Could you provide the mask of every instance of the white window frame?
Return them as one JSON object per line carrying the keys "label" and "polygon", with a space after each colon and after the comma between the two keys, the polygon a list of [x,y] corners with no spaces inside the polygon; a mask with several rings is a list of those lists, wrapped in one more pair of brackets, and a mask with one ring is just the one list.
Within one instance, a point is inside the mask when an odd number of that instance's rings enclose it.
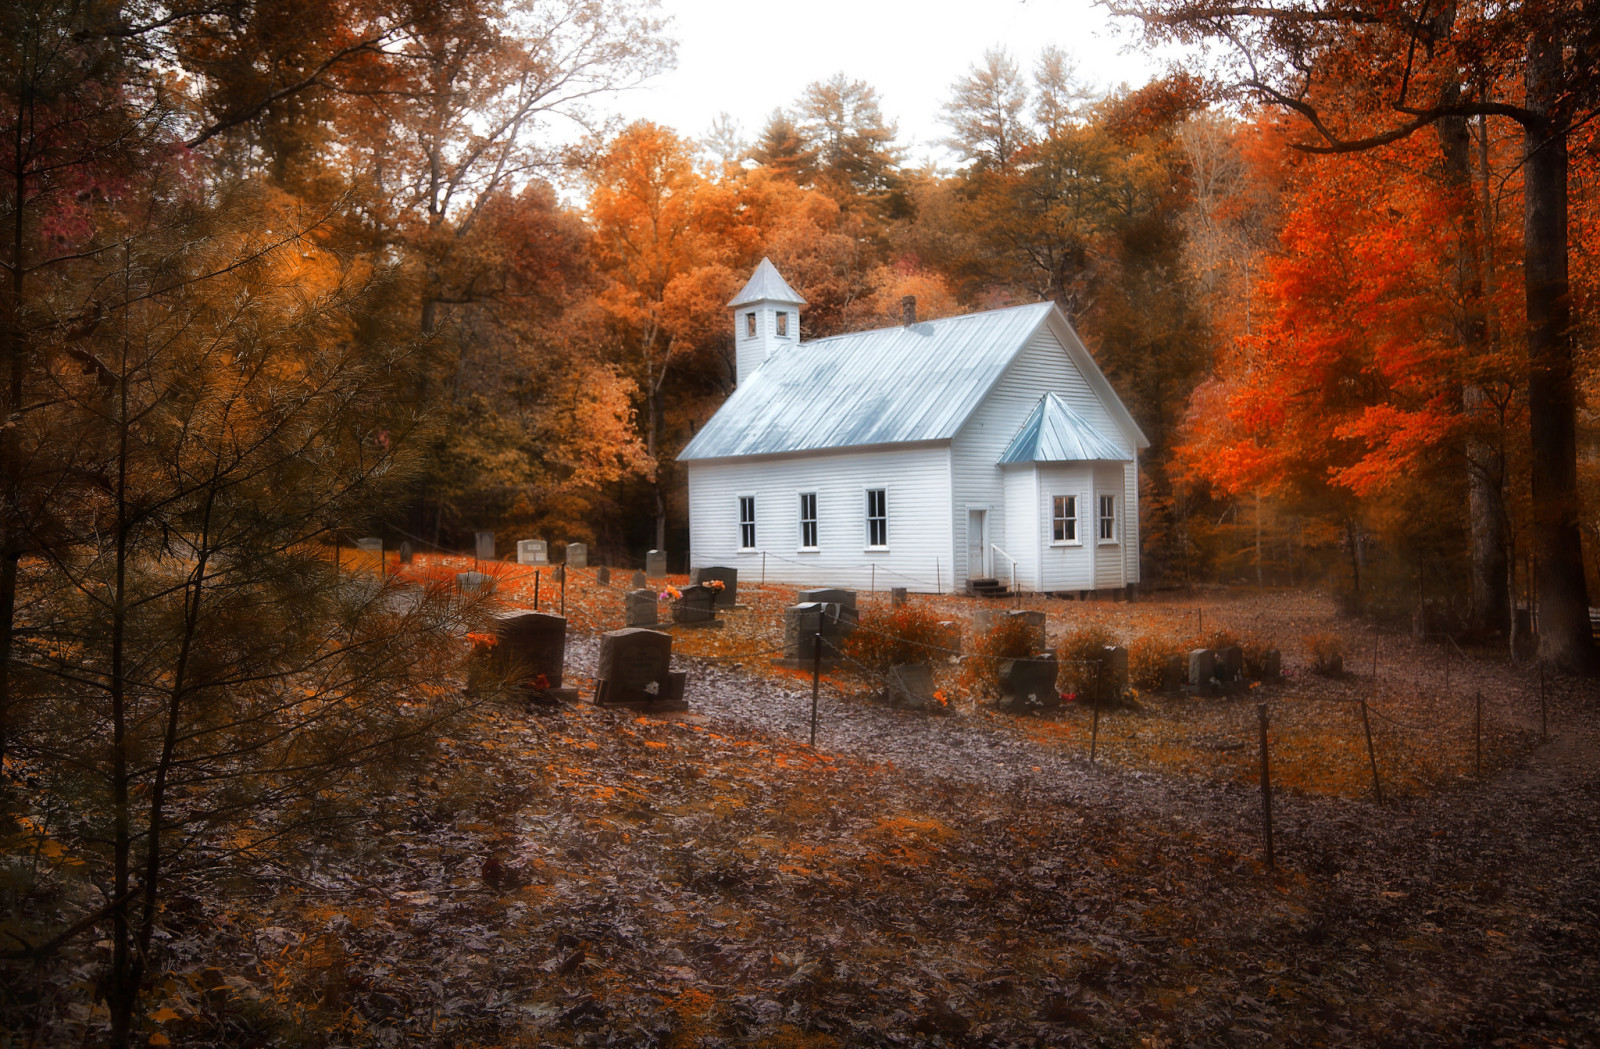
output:
{"label": "white window frame", "polygon": [[[740,551],[748,551],[757,549],[757,518],[756,498],[755,494],[742,494],[738,497],[738,542]],[[749,509],[749,516],[747,521],[745,513],[747,504]],[[745,543],[747,527],[750,543]]]}
{"label": "white window frame", "polygon": [[[1117,496],[1113,493],[1096,493],[1097,514],[1096,519],[1096,535],[1098,544],[1113,544],[1118,541],[1117,516]],[[1108,529],[1111,533],[1108,537],[1104,534]],[[1109,502],[1109,513],[1106,512],[1106,507]]]}
{"label": "white window frame", "polygon": [[746,322],[746,338],[752,338],[758,334],[757,323],[757,315],[755,311],[746,312],[745,318]]}
{"label": "white window frame", "polygon": [[[864,549],[870,551],[881,551],[889,549],[889,518],[888,497],[889,485],[870,485],[863,488],[864,533],[863,531]],[[871,503],[872,493],[882,493],[882,518],[876,518],[871,515]],[[873,523],[877,520],[882,520],[883,543],[872,543]]]}
{"label": "white window frame", "polygon": [[[1051,546],[1081,546],[1081,516],[1079,512],[1079,494],[1075,493],[1052,493],[1051,498],[1052,513],[1051,518],[1052,535]],[[1068,522],[1072,523],[1072,534],[1066,538],[1055,538],[1055,527],[1058,522]],[[1072,514],[1069,516],[1061,516],[1056,513],[1058,500],[1071,500]]]}
{"label": "white window frame", "polygon": [[[797,549],[804,553],[819,550],[819,526],[817,492],[813,490],[798,492],[798,518]],[[813,543],[805,543],[807,523],[811,528]],[[806,514],[806,501],[809,496],[811,516],[808,520]]]}
{"label": "white window frame", "polygon": [[789,315],[788,311],[776,311],[775,316],[775,337],[788,337],[788,323]]}

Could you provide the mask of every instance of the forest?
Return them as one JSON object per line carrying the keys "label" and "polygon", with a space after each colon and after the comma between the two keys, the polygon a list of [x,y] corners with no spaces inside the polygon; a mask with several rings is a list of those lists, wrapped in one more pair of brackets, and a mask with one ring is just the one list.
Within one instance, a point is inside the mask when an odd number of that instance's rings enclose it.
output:
{"label": "forest", "polygon": [[[171,935],[204,910],[206,889],[283,877],[326,886],[302,844],[444,776],[440,745],[477,755],[454,812],[504,810],[506,748],[533,746],[502,723],[474,734],[459,721],[483,696],[458,687],[495,607],[427,580],[403,600],[387,572],[347,572],[352,542],[371,535],[445,560],[483,532],[588,545],[590,563],[629,573],[655,548],[686,572],[687,500],[679,452],[734,388],[733,326],[726,304],[765,257],[806,297],[805,339],[899,323],[904,295],[925,319],[1048,300],[1064,311],[1152,443],[1140,464],[1145,592],[1321,591],[1361,621],[1584,677],[1600,669],[1588,610],[1600,579],[1600,16],[1595,0],[1540,0],[1510,7],[1413,0],[1222,7],[1193,0],[1113,0],[1106,6],[1159,41],[1190,46],[1194,61],[1147,83],[1091,91],[1058,46],[1029,63],[996,47],[955,71],[939,111],[953,163],[914,161],[870,81],[828,69],[748,136],[711,112],[706,135],[607,114],[609,92],[641,89],[676,60],[666,11],[645,0],[17,0],[0,6],[0,834],[0,1045],[184,1043],[177,1000],[226,999],[237,975],[181,958]],[[252,988],[250,1007],[186,1037],[207,1044],[382,1044],[376,1020],[301,1014]],[[949,1010],[943,991],[922,993],[917,1038],[989,1045]],[[869,762],[804,787],[815,820],[881,771]],[[549,931],[561,946],[541,971],[552,979],[593,969],[595,933]],[[924,828],[927,850],[974,848],[987,818],[974,806],[950,840]],[[438,1044],[509,1044],[508,1026],[466,1033],[435,1016]],[[1043,836],[1005,846],[1032,855],[1056,832],[995,803],[990,815]],[[1051,990],[1061,1022],[1089,1030],[1090,1004]],[[798,954],[783,959],[788,985],[830,981]],[[745,761],[733,743],[701,733],[704,762]],[[1313,1009],[1272,1030],[1292,1041],[1316,1027]],[[534,747],[572,746],[601,730],[587,724]],[[1162,837],[1153,865],[1165,870],[1183,846]],[[576,998],[551,1014],[569,1025],[587,1015]],[[698,1044],[680,1024],[651,1044]]]}

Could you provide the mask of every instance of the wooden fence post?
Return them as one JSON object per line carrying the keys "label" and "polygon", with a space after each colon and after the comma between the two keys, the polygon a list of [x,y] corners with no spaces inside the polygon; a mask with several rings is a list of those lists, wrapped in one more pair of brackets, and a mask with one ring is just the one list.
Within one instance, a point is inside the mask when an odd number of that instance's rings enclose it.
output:
{"label": "wooden fence post", "polygon": [[1383,798],[1372,738],[1366,700],[1364,696],[1359,699],[1361,714],[1373,783],[1375,798],[1379,805],[1383,805]]}
{"label": "wooden fence post", "polygon": [[1095,762],[1096,757],[1098,726],[1100,712],[1101,670],[1102,664],[1097,663],[1097,668],[1093,702],[1093,715],[1091,735],[1091,747],[1090,760],[1092,766]]}
{"label": "wooden fence post", "polygon": [[1474,729],[1474,743],[1475,775],[1481,775],[1481,749],[1482,727],[1482,694],[1480,690],[1475,693]]}
{"label": "wooden fence post", "polygon": [[814,636],[813,680],[810,728],[810,746],[815,747],[817,727],[821,653],[823,643],[820,625]]}

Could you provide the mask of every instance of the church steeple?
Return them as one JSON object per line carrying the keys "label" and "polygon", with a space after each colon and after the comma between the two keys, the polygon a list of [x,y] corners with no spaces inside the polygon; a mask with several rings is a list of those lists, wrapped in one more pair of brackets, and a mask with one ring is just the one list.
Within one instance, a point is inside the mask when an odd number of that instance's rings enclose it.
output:
{"label": "church steeple", "polygon": [[745,286],[727,305],[734,313],[736,348],[736,384],[743,384],[769,357],[799,344],[799,309],[807,301],[791,288],[768,258],[763,259]]}

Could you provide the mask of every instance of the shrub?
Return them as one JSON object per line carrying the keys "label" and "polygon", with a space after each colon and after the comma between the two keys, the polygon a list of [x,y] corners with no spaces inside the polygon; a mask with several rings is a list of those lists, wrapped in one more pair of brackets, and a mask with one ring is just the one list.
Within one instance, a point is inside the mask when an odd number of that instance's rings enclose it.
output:
{"label": "shrub", "polygon": [[1312,658],[1311,672],[1328,677],[1337,677],[1343,675],[1343,664],[1346,653],[1343,639],[1335,634],[1307,635],[1303,640]]}
{"label": "shrub", "polygon": [[[1211,633],[1199,646],[1215,650],[1236,646],[1240,648],[1243,655],[1244,675],[1247,680],[1258,681],[1264,679],[1266,668],[1266,658],[1268,651],[1278,647],[1271,639],[1254,633],[1241,635],[1225,629],[1219,629]],[[1333,640],[1338,643],[1336,636]]]}
{"label": "shrub", "polygon": [[1152,692],[1159,691],[1165,683],[1167,660],[1174,655],[1185,656],[1189,648],[1181,639],[1163,635],[1146,635],[1137,638],[1128,644],[1130,684],[1140,691]]}
{"label": "shrub", "polygon": [[1020,617],[1001,617],[987,633],[976,640],[973,651],[966,660],[961,681],[963,687],[972,694],[989,698],[996,698],[1001,695],[999,675],[1001,663],[1006,659],[1029,658],[1036,656],[1034,629]]}
{"label": "shrub", "polygon": [[1061,664],[1057,688],[1064,694],[1090,695],[1098,679],[1099,664],[1105,647],[1119,644],[1119,640],[1105,627],[1098,625],[1086,625],[1073,629],[1061,638],[1056,650],[1056,655]]}
{"label": "shrub", "polygon": [[842,640],[841,648],[846,657],[878,672],[883,672],[894,666],[937,661],[950,654],[938,615],[926,606],[907,604],[885,612],[861,610],[858,629]]}

